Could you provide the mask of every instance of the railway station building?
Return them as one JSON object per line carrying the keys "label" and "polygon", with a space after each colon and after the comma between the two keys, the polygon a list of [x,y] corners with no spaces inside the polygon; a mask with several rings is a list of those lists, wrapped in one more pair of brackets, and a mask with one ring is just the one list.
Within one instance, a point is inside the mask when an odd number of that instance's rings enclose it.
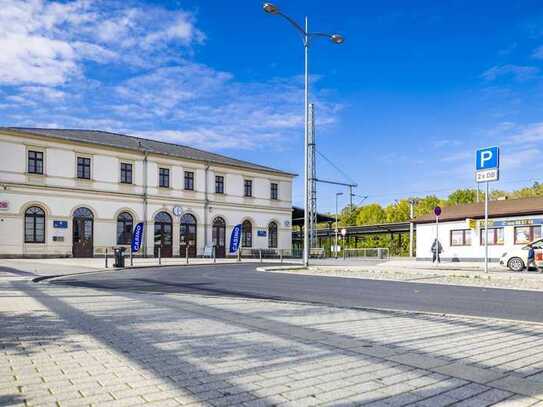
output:
{"label": "railway station building", "polygon": [[130,246],[135,225],[141,222],[144,226],[143,243],[139,254],[155,257],[160,249],[161,256],[201,256],[213,250],[217,257],[228,256],[231,231],[235,225],[242,224],[241,246],[245,248],[280,250],[290,250],[292,239],[291,213],[292,209],[292,182],[294,174],[272,168],[185,146],[103,131],[0,127],[0,257],[90,257],[102,255],[106,249],[116,246]]}

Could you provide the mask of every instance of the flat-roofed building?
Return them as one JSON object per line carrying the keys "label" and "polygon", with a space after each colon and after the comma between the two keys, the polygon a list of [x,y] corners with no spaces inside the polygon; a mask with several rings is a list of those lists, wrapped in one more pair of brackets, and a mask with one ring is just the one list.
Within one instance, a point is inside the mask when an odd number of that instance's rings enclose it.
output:
{"label": "flat-roofed building", "polygon": [[232,227],[242,224],[242,246],[249,248],[291,249],[292,181],[294,174],[190,147],[102,131],[0,127],[0,256],[8,257],[63,256],[88,257],[102,254],[107,247],[130,244],[135,225],[141,222],[145,224],[142,253],[148,256],[156,255],[159,249],[162,256],[184,256],[187,249],[190,256],[201,256],[214,246],[217,257],[228,256]]}
{"label": "flat-roofed building", "polygon": [[[532,241],[542,237],[543,213],[543,197],[495,200],[489,202],[489,258],[493,261],[498,261],[502,254],[515,246],[522,246]],[[443,207],[439,218],[438,237],[443,249],[441,256],[442,260],[459,261],[481,261],[484,257],[485,238],[484,215],[484,202]],[[432,255],[431,247],[436,237],[436,219],[432,213],[415,219],[416,229],[416,255],[419,260],[432,260]]]}

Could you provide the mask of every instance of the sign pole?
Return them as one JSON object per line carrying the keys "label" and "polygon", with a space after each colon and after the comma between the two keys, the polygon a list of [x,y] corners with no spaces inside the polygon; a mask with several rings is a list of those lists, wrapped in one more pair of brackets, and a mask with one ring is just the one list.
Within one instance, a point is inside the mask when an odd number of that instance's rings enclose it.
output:
{"label": "sign pole", "polygon": [[484,267],[485,273],[488,273],[488,239],[489,235],[488,228],[488,211],[489,189],[489,183],[487,180],[486,184],[485,205],[485,265]]}
{"label": "sign pole", "polygon": [[[439,216],[436,216],[436,241],[439,242]],[[437,248],[437,251],[439,251],[439,248]]]}
{"label": "sign pole", "polygon": [[485,211],[484,217],[485,237],[484,269],[485,273],[489,273],[488,266],[489,259],[488,250],[488,239],[489,235],[488,228],[488,216],[489,194],[489,181],[498,181],[499,177],[500,157],[500,151],[499,147],[495,146],[493,147],[489,147],[478,149],[476,152],[476,178],[477,184],[484,182],[486,183],[485,203],[484,207]]}

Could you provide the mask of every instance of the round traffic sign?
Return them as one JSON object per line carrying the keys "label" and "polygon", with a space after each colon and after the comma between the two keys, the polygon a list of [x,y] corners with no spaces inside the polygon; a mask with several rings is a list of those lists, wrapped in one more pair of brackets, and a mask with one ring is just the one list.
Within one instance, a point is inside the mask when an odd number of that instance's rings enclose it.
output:
{"label": "round traffic sign", "polygon": [[435,216],[439,217],[441,215],[442,211],[441,207],[440,206],[436,206],[434,209],[434,212]]}

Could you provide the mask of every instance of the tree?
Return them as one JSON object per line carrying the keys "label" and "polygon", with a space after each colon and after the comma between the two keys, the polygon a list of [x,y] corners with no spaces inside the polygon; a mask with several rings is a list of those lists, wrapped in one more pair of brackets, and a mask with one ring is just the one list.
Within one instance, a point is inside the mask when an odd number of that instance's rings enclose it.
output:
{"label": "tree", "polygon": [[415,207],[415,212],[416,216],[420,216],[428,214],[433,212],[434,208],[437,206],[444,206],[444,202],[440,200],[437,196],[433,195],[429,195],[421,199],[420,199]]}
{"label": "tree", "polygon": [[386,214],[384,210],[379,204],[375,203],[360,207],[357,214],[356,221],[356,225],[366,225],[377,224],[386,222]]}
{"label": "tree", "polygon": [[447,200],[447,204],[452,205],[464,204],[473,203],[477,201],[477,189],[458,189],[449,195]]}
{"label": "tree", "polygon": [[388,205],[385,209],[386,218],[386,222],[390,223],[408,221],[410,218],[410,209],[408,200],[404,199],[393,204]]}
{"label": "tree", "polygon": [[356,218],[357,220],[357,216],[359,209],[354,205],[353,204],[352,211],[350,206],[348,205],[342,209],[339,218],[340,224],[343,226],[349,226],[356,225],[357,223]]}

